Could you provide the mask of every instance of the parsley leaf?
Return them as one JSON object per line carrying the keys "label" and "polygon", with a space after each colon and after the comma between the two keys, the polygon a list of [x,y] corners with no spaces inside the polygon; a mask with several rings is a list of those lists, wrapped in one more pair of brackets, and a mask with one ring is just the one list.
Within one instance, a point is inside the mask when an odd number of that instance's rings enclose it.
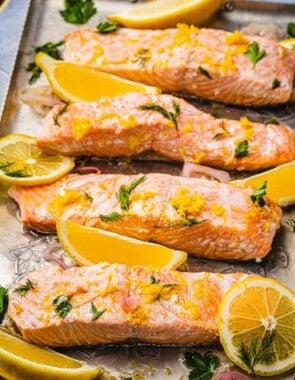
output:
{"label": "parsley leaf", "polygon": [[65,318],[67,314],[71,311],[72,307],[72,304],[68,296],[64,295],[60,295],[55,298],[54,299],[52,302],[55,311],[61,318]]}
{"label": "parsley leaf", "polygon": [[153,284],[158,284],[160,282],[158,278],[157,280],[155,276],[153,273],[150,277],[150,283]]}
{"label": "parsley leaf", "polygon": [[[64,41],[61,41],[57,42],[50,42],[43,44],[45,45],[36,46],[34,50],[35,54],[39,52],[43,52],[50,56],[51,57],[57,60],[62,60],[61,54],[57,48],[63,44],[64,44]],[[26,72],[31,72],[31,75],[29,79],[29,84],[32,84],[36,82],[36,81],[40,76],[42,71],[37,65],[34,61],[28,64],[26,68]]]}
{"label": "parsley leaf", "polygon": [[207,352],[203,355],[196,351],[189,351],[184,354],[184,364],[190,369],[189,376],[189,380],[211,380],[219,364],[219,359],[215,354],[211,352]]}
{"label": "parsley leaf", "polygon": [[108,33],[116,31],[118,28],[118,24],[116,23],[114,23],[107,21],[103,22],[100,22],[96,27],[98,33]]}
{"label": "parsley leaf", "polygon": [[101,317],[104,313],[106,310],[106,309],[99,311],[95,306],[93,302],[91,302],[91,309],[92,317],[92,321],[94,321]]}
{"label": "parsley leaf", "polygon": [[235,150],[235,156],[236,158],[241,157],[247,156],[248,155],[248,151],[249,145],[247,140],[243,140],[236,145]]}
{"label": "parsley leaf", "polygon": [[27,280],[25,284],[18,287],[13,290],[13,293],[15,293],[21,297],[25,296],[28,292],[29,290],[33,290],[35,285],[28,279]]}
{"label": "parsley leaf", "polygon": [[258,43],[255,41],[253,41],[248,47],[246,52],[245,53],[245,54],[253,64],[253,67],[255,67],[258,61],[262,59],[265,55],[266,54],[265,50],[260,50],[259,47]]}
{"label": "parsley leaf", "polygon": [[139,178],[134,180],[130,185],[131,186],[126,187],[125,185],[120,186],[118,193],[116,193],[116,196],[120,204],[121,209],[124,211],[128,211],[129,209],[129,199],[132,192],[137,186],[145,180],[145,176],[143,176]]}
{"label": "parsley leaf", "polygon": [[59,12],[65,21],[69,23],[76,24],[83,24],[87,22],[97,11],[95,6],[94,5],[93,0],[65,0],[64,3],[65,9],[60,11]]}
{"label": "parsley leaf", "polygon": [[0,323],[2,319],[6,310],[6,309],[8,302],[8,296],[7,298],[8,289],[1,286],[0,287]]}
{"label": "parsley leaf", "polygon": [[250,197],[253,203],[256,204],[261,207],[265,205],[265,200],[264,202],[263,196],[267,194],[266,193],[267,181],[264,181],[260,187],[255,191],[252,193]]}
{"label": "parsley leaf", "polygon": [[135,59],[131,62],[135,63],[139,63],[137,64],[142,67],[146,67],[147,63],[151,58],[151,53],[149,49],[139,49],[135,54],[136,59]]}
{"label": "parsley leaf", "polygon": [[155,111],[159,113],[164,117],[169,120],[173,122],[177,130],[178,126],[177,119],[181,112],[180,105],[173,100],[172,104],[173,110],[174,112],[167,111],[166,109],[159,105],[154,103],[150,103],[139,106],[140,111],[141,110],[148,110]]}
{"label": "parsley leaf", "polygon": [[294,39],[295,35],[295,23],[291,22],[292,23],[288,23],[287,26],[287,30],[288,36],[293,37]]}

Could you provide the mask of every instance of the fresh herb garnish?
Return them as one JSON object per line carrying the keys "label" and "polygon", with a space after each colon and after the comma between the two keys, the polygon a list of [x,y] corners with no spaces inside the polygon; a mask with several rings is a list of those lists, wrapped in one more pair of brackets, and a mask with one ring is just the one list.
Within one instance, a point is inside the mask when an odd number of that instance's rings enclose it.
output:
{"label": "fresh herb garnish", "polygon": [[172,104],[173,108],[173,112],[168,111],[161,106],[157,104],[153,103],[149,103],[144,105],[139,106],[140,111],[141,110],[146,110],[155,111],[161,114],[167,119],[171,121],[172,121],[176,128],[178,130],[178,126],[177,119],[181,112],[180,105],[176,102],[173,100]]}
{"label": "fresh herb garnish", "polygon": [[261,207],[265,205],[265,200],[264,202],[263,196],[267,194],[266,193],[267,181],[264,181],[260,187],[257,190],[252,193],[250,197],[253,203]]}
{"label": "fresh herb garnish", "polygon": [[6,310],[6,309],[8,302],[8,296],[7,298],[8,289],[3,287],[0,284],[0,322],[1,322],[3,317]]}
{"label": "fresh herb garnish", "polygon": [[280,81],[276,78],[275,78],[272,83],[271,89],[275,89],[279,87],[280,87]]}
{"label": "fresh herb garnish", "polygon": [[207,219],[199,220],[195,220],[197,219],[185,217],[182,221],[182,225],[189,226],[195,225],[203,223],[207,221]]}
{"label": "fresh herb garnish", "polygon": [[207,70],[200,66],[198,68],[198,72],[203,75],[210,79],[212,79],[212,77],[210,75]]}
{"label": "fresh herb garnish", "polygon": [[54,299],[52,303],[55,311],[61,318],[65,318],[67,314],[71,311],[72,307],[72,304],[68,296],[64,295],[60,295],[55,298]]}
{"label": "fresh herb garnish", "polygon": [[287,32],[289,37],[293,37],[294,39],[295,35],[295,23],[291,22],[292,23],[288,23],[287,26]]}
{"label": "fresh herb garnish", "polygon": [[135,54],[136,59],[131,62],[135,63],[139,63],[137,64],[142,67],[146,67],[147,62],[151,59],[151,53],[149,49],[139,49]]}
{"label": "fresh herb garnish", "polygon": [[[36,46],[34,50],[35,54],[39,52],[43,52],[50,56],[51,57],[57,60],[62,60],[61,54],[57,48],[63,44],[64,44],[64,41],[61,41],[57,42],[50,42],[43,44],[45,45]],[[29,79],[29,84],[32,84],[36,82],[36,81],[40,76],[42,71],[37,65],[34,61],[28,64],[26,68],[26,72],[31,72],[31,75]]]}
{"label": "fresh herb garnish", "polygon": [[91,204],[93,201],[93,197],[86,192],[82,190],[81,190],[85,195],[86,200],[90,202]]}
{"label": "fresh herb garnish", "polygon": [[60,125],[58,121],[58,116],[59,116],[65,112],[67,110],[68,104],[65,104],[59,111],[58,113],[53,115],[53,121],[55,125],[60,126]]}
{"label": "fresh herb garnish", "polygon": [[120,204],[121,209],[124,211],[128,211],[129,209],[129,202],[130,196],[133,190],[141,183],[145,180],[145,176],[143,176],[139,178],[134,180],[130,185],[131,186],[126,187],[125,185],[121,185],[118,192],[117,191],[116,196]]}
{"label": "fresh herb garnish", "polygon": [[248,47],[246,52],[245,53],[245,54],[253,64],[253,67],[255,67],[258,61],[262,59],[265,55],[266,53],[264,49],[262,50],[259,49],[259,46],[257,42],[255,41],[253,41]]}
{"label": "fresh herb garnish", "polygon": [[157,279],[156,278],[154,274],[153,273],[150,277],[150,283],[153,284],[158,284],[160,281]]}
{"label": "fresh herb garnish", "polygon": [[223,117],[223,115],[219,112],[212,112],[209,114],[217,119],[222,119]]}
{"label": "fresh herb garnish", "polygon": [[27,174],[24,170],[16,170],[14,171],[4,171],[6,176],[12,177],[21,178],[29,177],[31,175]]}
{"label": "fresh herb garnish", "polygon": [[280,123],[276,117],[271,117],[271,119],[270,119],[265,123],[266,125],[269,124],[280,125]]}
{"label": "fresh herb garnish", "polygon": [[100,22],[96,27],[98,33],[110,33],[115,31],[118,29],[118,25],[119,24],[107,21],[106,21],[104,22]]}
{"label": "fresh herb garnish", "polygon": [[33,290],[35,285],[28,279],[27,279],[25,284],[18,287],[13,290],[13,293],[15,293],[19,296],[21,297],[25,296],[28,292],[29,290]]}
{"label": "fresh herb garnish", "polygon": [[109,222],[117,220],[123,216],[124,215],[117,212],[112,212],[109,214],[100,214],[99,216],[101,220],[105,222]]}
{"label": "fresh herb garnish", "polygon": [[274,354],[274,349],[273,345],[274,339],[276,334],[274,330],[272,331],[266,331],[264,336],[261,340],[257,338],[249,344],[242,343],[240,347],[238,352],[238,356],[249,369],[251,372],[251,374],[255,374],[255,370],[254,368],[256,364],[263,363],[267,363],[271,361]]}
{"label": "fresh herb garnish", "polygon": [[219,139],[225,137],[227,137],[231,135],[229,131],[225,128],[223,119],[220,124],[220,128],[222,129],[222,132],[216,133],[213,138],[214,139]]}
{"label": "fresh herb garnish", "polygon": [[98,319],[103,315],[106,310],[107,309],[101,310],[99,312],[95,306],[93,302],[92,301],[91,305],[92,321],[94,321]]}
{"label": "fresh herb garnish", "polygon": [[292,232],[295,233],[295,218],[291,218],[291,216],[286,222],[286,224],[290,226],[292,228]]}
{"label": "fresh herb garnish", "polygon": [[196,351],[189,351],[184,354],[184,364],[190,369],[189,376],[189,380],[211,380],[219,364],[219,359],[215,354],[211,352],[207,352],[203,355]]}
{"label": "fresh herb garnish", "polygon": [[58,12],[60,13],[60,14],[66,22],[74,24],[83,24],[87,22],[97,11],[95,6],[93,0],[64,0],[64,5],[65,9]]}
{"label": "fresh herb garnish", "polygon": [[235,156],[236,158],[243,157],[248,155],[248,151],[249,145],[247,140],[243,140],[236,145],[235,150]]}

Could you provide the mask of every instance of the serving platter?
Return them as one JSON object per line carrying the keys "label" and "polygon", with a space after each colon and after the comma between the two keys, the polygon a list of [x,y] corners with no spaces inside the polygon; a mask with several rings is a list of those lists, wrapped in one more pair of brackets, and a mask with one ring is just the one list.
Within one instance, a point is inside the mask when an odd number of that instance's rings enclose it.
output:
{"label": "serving platter", "polygon": [[[23,37],[16,58],[16,65],[13,72],[14,59],[12,59],[10,72],[6,77],[6,83],[10,82],[9,90],[6,97],[6,90],[1,88],[1,96],[6,98],[0,123],[0,137],[13,132],[35,135],[40,127],[41,119],[28,107],[18,100],[18,90],[27,85],[28,74],[24,69],[32,59],[33,47],[51,41],[60,41],[67,32],[79,27],[64,22],[59,13],[63,5],[62,0],[32,0],[29,8],[29,2],[15,23],[11,19],[11,28],[15,28],[15,35],[19,38],[27,15],[27,20],[23,33]],[[105,378],[160,379],[188,379],[188,370],[183,364],[183,353],[196,348],[200,353],[210,350],[217,354],[221,362],[220,371],[232,368],[219,346],[205,347],[190,347],[158,346],[137,344],[95,347],[88,347],[59,350],[73,357],[84,360],[105,370]],[[0,285],[7,287],[22,275],[43,265],[54,265],[54,263],[46,261],[43,254],[46,249],[56,242],[55,236],[39,235],[24,228],[18,220],[16,206],[6,197],[7,187],[0,184]],[[295,264],[295,235],[286,221],[295,216],[295,206],[284,209],[281,227],[276,236],[270,254],[260,262],[239,263],[210,261],[196,258],[189,258],[186,270],[197,271],[205,270],[225,273],[239,271],[258,274],[278,279],[295,290],[294,268]],[[234,1],[226,2],[215,18],[211,20],[208,26],[228,30],[240,29],[252,22],[263,23],[274,23],[283,30],[289,22],[295,22],[295,1]],[[205,110],[217,109],[227,117],[236,118],[246,116],[251,120],[264,122],[274,116],[283,123],[295,129],[295,103],[276,107],[250,108],[221,105],[195,99],[188,100]],[[132,162],[98,160],[94,162],[103,173],[114,172],[135,173],[156,171],[179,175],[181,170],[181,165],[162,160],[153,161],[149,156],[135,158]],[[100,21],[104,21],[107,14],[117,12],[136,5],[127,0],[96,1],[97,13],[85,26],[94,28]],[[1,14],[9,11],[9,17],[20,12],[19,1],[10,0]],[[273,378],[274,379],[294,379],[294,372]],[[0,26],[1,39],[7,34],[3,22]],[[36,85],[47,83],[43,76]],[[63,251],[56,253],[63,256]],[[280,186],[288,186],[287,182]],[[237,173],[231,173],[234,177]]]}

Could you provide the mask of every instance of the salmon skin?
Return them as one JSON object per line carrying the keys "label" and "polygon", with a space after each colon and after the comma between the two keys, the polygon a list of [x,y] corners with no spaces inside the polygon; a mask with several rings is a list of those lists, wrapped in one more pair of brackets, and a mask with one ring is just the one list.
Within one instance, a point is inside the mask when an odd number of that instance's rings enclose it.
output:
{"label": "salmon skin", "polygon": [[294,131],[282,125],[254,123],[244,117],[239,120],[234,120],[219,118],[199,110],[184,100],[170,95],[149,95],[134,93],[129,93],[118,97],[110,98],[103,98],[96,102],[86,103],[72,103],[66,107],[59,105],[54,107],[45,118],[42,128],[37,137],[37,145],[47,152],[58,153],[74,156],[86,155],[104,157],[113,157],[130,156],[149,151],[153,151],[161,155],[177,161],[203,164],[220,168],[242,170],[257,170],[272,167],[295,159],[295,136]]}
{"label": "salmon skin", "polygon": [[211,29],[199,29],[193,26],[180,24],[177,28],[162,30],[140,30],[121,28],[112,33],[104,34],[99,33],[95,30],[86,29],[73,31],[65,36],[65,46],[64,59],[78,64],[85,65],[135,81],[156,86],[168,92],[188,93],[206,99],[233,104],[258,106],[283,103],[287,102],[291,94],[294,75],[295,59],[291,52],[274,40],[259,36],[247,36],[238,31],[232,33],[221,30]]}
{"label": "salmon skin", "polygon": [[183,250],[193,255],[214,259],[231,260],[250,260],[264,257],[269,251],[281,218],[281,209],[267,197],[264,197],[264,207],[250,200],[254,190],[250,188],[242,189],[237,186],[204,179],[179,177],[166,174],[128,175],[108,174],[89,174],[85,175],[71,174],[52,184],[29,187],[11,187],[8,194],[19,204],[22,222],[33,229],[45,232],[55,232],[55,218],[60,217],[85,225],[99,228],[147,241],[153,241],[177,249]]}
{"label": "salmon skin", "polygon": [[[124,265],[104,263],[92,266],[71,268],[66,270],[56,266],[47,267],[28,274],[15,284],[9,294],[8,316],[12,319],[26,340],[42,346],[69,346],[117,343],[129,341],[163,344],[194,344],[213,343],[218,341],[217,317],[218,309],[222,296],[231,285],[249,276],[241,273],[223,274],[203,272],[197,273],[159,270],[145,267],[128,267]],[[27,284],[31,284],[27,292],[21,296],[18,289]]]}

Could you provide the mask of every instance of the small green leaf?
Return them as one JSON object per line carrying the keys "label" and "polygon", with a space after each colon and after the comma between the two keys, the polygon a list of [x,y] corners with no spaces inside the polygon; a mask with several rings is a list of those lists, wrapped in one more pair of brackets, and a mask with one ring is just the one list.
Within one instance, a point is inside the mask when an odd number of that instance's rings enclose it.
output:
{"label": "small green leaf", "polygon": [[256,66],[257,62],[261,60],[265,55],[266,54],[265,50],[260,50],[258,43],[255,41],[253,41],[248,47],[246,52],[245,53],[245,54],[249,59],[252,63],[254,68]]}
{"label": "small green leaf", "polygon": [[117,212],[112,212],[109,214],[100,214],[99,217],[103,222],[109,222],[117,220],[123,216],[124,215]]}
{"label": "small green leaf", "polygon": [[67,314],[71,311],[72,307],[73,307],[71,302],[68,296],[64,295],[58,295],[52,302],[55,311],[61,318],[65,318]]}
{"label": "small green leaf", "polygon": [[295,38],[295,23],[291,22],[292,23],[288,23],[287,26],[287,32],[289,37],[291,37]]}
{"label": "small green leaf", "polygon": [[87,22],[97,11],[95,6],[93,0],[64,0],[64,4],[65,8],[64,10],[59,11],[60,14],[66,22],[74,24],[83,24]]}
{"label": "small green leaf", "polygon": [[223,117],[223,115],[219,112],[212,112],[209,114],[217,119],[222,119]]}
{"label": "small green leaf", "polygon": [[150,283],[153,284],[158,284],[159,282],[158,278],[157,280],[154,274],[153,273],[150,277]]}
{"label": "small green leaf", "polygon": [[260,187],[254,192],[252,193],[250,197],[253,203],[256,204],[261,207],[265,205],[265,200],[264,202],[263,196],[267,194],[266,193],[267,181],[264,181]]}
{"label": "small green leaf", "polygon": [[279,87],[280,87],[280,81],[276,78],[275,78],[272,83],[271,89],[275,89]]}
{"label": "small green leaf", "polygon": [[92,301],[91,305],[92,321],[94,321],[98,319],[103,315],[106,310],[106,309],[99,311],[95,306],[93,302]]}
{"label": "small green leaf", "polygon": [[8,302],[8,299],[7,295],[8,293],[8,289],[3,287],[0,284],[0,322],[1,322],[6,310]]}
{"label": "small green leaf", "polygon": [[265,123],[266,125],[269,124],[280,125],[280,123],[276,117],[271,117],[271,119],[270,119]]}
{"label": "small green leaf", "polygon": [[248,151],[249,145],[247,140],[243,140],[236,145],[235,150],[235,156],[236,158],[243,157],[248,155]]}
{"label": "small green leaf", "polygon": [[102,33],[104,34],[113,32],[117,30],[118,29],[118,25],[119,24],[107,21],[106,21],[104,22],[100,22],[96,27],[98,33]]}
{"label": "small green leaf", "polygon": [[211,380],[219,364],[219,359],[215,354],[211,352],[207,352],[203,355],[196,351],[189,351],[184,354],[184,364],[190,369],[189,376],[189,380]]}

